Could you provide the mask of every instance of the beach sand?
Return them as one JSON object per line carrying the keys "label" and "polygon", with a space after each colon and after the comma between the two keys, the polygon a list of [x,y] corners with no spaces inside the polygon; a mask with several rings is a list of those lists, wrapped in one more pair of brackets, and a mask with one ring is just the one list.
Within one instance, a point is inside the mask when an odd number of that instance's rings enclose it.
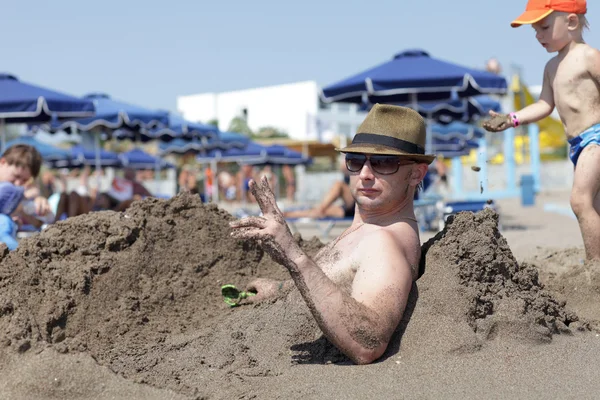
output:
{"label": "beach sand", "polygon": [[[387,352],[381,360],[369,366],[355,366],[323,338],[297,290],[274,302],[230,308],[220,299],[220,285],[230,283],[242,287],[256,276],[284,279],[289,274],[255,246],[230,239],[228,223],[233,217],[215,206],[201,204],[195,196],[181,195],[167,201],[151,199],[136,203],[124,213],[98,212],[57,223],[39,235],[23,240],[16,252],[0,251],[0,339],[0,391],[3,399],[180,399],[321,398],[595,398],[600,390],[596,361],[600,355],[600,268],[584,263],[577,223],[570,217],[543,212],[543,197],[535,207],[522,208],[515,199],[500,203],[501,232],[497,227],[497,215],[491,211],[459,214],[438,235],[423,235],[426,273],[414,286],[407,311]],[[308,254],[314,254],[323,244],[305,234],[295,236]]]}

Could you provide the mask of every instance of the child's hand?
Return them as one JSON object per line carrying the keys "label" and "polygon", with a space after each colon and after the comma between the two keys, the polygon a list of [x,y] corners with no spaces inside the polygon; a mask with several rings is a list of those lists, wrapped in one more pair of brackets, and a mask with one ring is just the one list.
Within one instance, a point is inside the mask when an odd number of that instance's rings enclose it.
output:
{"label": "child's hand", "polygon": [[493,132],[499,132],[507,129],[513,127],[511,117],[507,114],[500,114],[493,111],[489,111],[492,118],[484,122],[482,126],[488,131]]}

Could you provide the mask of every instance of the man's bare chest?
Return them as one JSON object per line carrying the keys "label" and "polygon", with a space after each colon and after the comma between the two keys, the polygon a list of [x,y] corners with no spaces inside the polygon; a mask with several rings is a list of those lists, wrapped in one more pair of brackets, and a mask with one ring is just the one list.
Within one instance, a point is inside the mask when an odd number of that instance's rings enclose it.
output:
{"label": "man's bare chest", "polygon": [[331,279],[334,283],[343,288],[349,293],[350,293],[353,281],[358,267],[357,262],[354,258],[352,249],[341,247],[333,246],[330,244],[321,250],[317,255],[315,259],[316,262],[329,279]]}

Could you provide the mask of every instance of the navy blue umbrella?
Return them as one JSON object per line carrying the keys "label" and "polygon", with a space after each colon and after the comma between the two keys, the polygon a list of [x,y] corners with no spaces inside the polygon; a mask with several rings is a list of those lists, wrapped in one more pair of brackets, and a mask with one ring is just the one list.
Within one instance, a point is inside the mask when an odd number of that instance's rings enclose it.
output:
{"label": "navy blue umbrella", "polygon": [[84,97],[87,101],[92,101],[96,109],[96,113],[94,117],[75,120],[62,123],[52,123],[51,127],[53,131],[63,130],[68,131],[75,128],[81,131],[90,131],[96,128],[101,128],[111,130],[126,128],[136,131],[161,126],[166,126],[169,121],[169,113],[165,111],[149,109],[114,100],[105,94],[91,94]]}
{"label": "navy blue umbrella", "polygon": [[400,104],[412,108],[417,111],[425,118],[441,124],[448,124],[453,121],[472,122],[476,121],[481,117],[489,115],[489,111],[494,111],[500,113],[502,110],[501,103],[485,95],[480,95],[463,99],[459,99],[443,102],[420,102],[416,104]]}
{"label": "navy blue umbrella", "polygon": [[175,154],[184,154],[189,153],[198,154],[206,149],[205,145],[199,141],[192,141],[184,139],[178,138],[180,139],[173,139],[172,141],[159,143],[159,151],[160,155]]}
{"label": "navy blue umbrella", "polygon": [[151,129],[148,135],[154,139],[158,139],[162,141],[169,141],[176,138],[181,138],[190,140],[201,137],[213,138],[218,136],[218,128],[212,125],[190,122],[178,116],[170,115],[168,126]]}
{"label": "navy blue umbrella", "polygon": [[157,167],[161,169],[175,168],[175,166],[165,161],[159,157],[156,157],[138,148],[136,148],[129,151],[118,154],[123,166],[135,169],[156,169]]}
{"label": "navy blue umbrella", "polygon": [[477,126],[456,121],[446,125],[436,124],[430,125],[431,134],[433,139],[444,140],[456,139],[463,140],[473,140],[480,139],[485,137],[485,131],[481,128]]}
{"label": "navy blue umbrella", "polygon": [[272,145],[267,147],[267,164],[282,165],[293,165],[308,164],[313,163],[311,159],[303,156],[302,153],[292,150],[284,146],[280,145]]}
{"label": "navy blue umbrella", "polygon": [[95,110],[92,101],[75,97],[19,81],[15,76],[7,74],[0,74],[0,121],[7,123],[18,123],[43,122],[55,119],[84,117],[94,115]]}
{"label": "navy blue umbrella", "polygon": [[241,149],[245,148],[251,141],[248,137],[239,133],[233,132],[219,132],[216,137],[209,138],[203,143],[206,150],[216,149],[225,150],[232,148],[236,148]]}
{"label": "navy blue umbrella", "polygon": [[197,161],[203,163],[208,163],[213,161],[220,162],[236,162],[250,164],[256,164],[265,163],[267,160],[267,147],[266,147],[254,142],[248,142],[244,148],[233,147],[226,149],[217,148],[204,152],[197,157]]}
{"label": "navy blue umbrella", "polygon": [[25,144],[34,147],[41,155],[44,163],[54,166],[67,166],[72,159],[71,153],[67,150],[62,149],[51,145],[40,142],[30,135],[22,136],[6,143],[6,147],[9,148],[14,145],[21,144]]}
{"label": "navy blue umbrella", "polygon": [[322,97],[325,102],[344,102],[370,104],[381,103],[390,104],[411,103],[415,104],[422,101],[446,101],[456,97],[463,98],[482,94],[505,93],[507,89],[507,82],[503,77],[487,72],[466,67],[430,57],[428,53],[422,50],[409,50],[397,54],[392,60],[331,85],[322,89]]}
{"label": "navy blue umbrella", "polygon": [[79,145],[71,147],[71,155],[74,160],[73,165],[87,165],[92,166],[94,165],[104,167],[120,167],[122,164],[118,154],[108,151],[100,149],[95,150],[93,149],[87,149]]}

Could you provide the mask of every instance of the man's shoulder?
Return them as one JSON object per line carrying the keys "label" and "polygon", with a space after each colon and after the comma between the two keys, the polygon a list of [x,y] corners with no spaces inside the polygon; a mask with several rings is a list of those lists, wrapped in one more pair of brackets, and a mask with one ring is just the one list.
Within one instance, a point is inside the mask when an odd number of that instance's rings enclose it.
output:
{"label": "man's shoulder", "polygon": [[360,243],[361,250],[378,251],[396,251],[404,253],[409,248],[420,246],[418,233],[407,224],[403,223],[397,223],[374,230],[364,235]]}

